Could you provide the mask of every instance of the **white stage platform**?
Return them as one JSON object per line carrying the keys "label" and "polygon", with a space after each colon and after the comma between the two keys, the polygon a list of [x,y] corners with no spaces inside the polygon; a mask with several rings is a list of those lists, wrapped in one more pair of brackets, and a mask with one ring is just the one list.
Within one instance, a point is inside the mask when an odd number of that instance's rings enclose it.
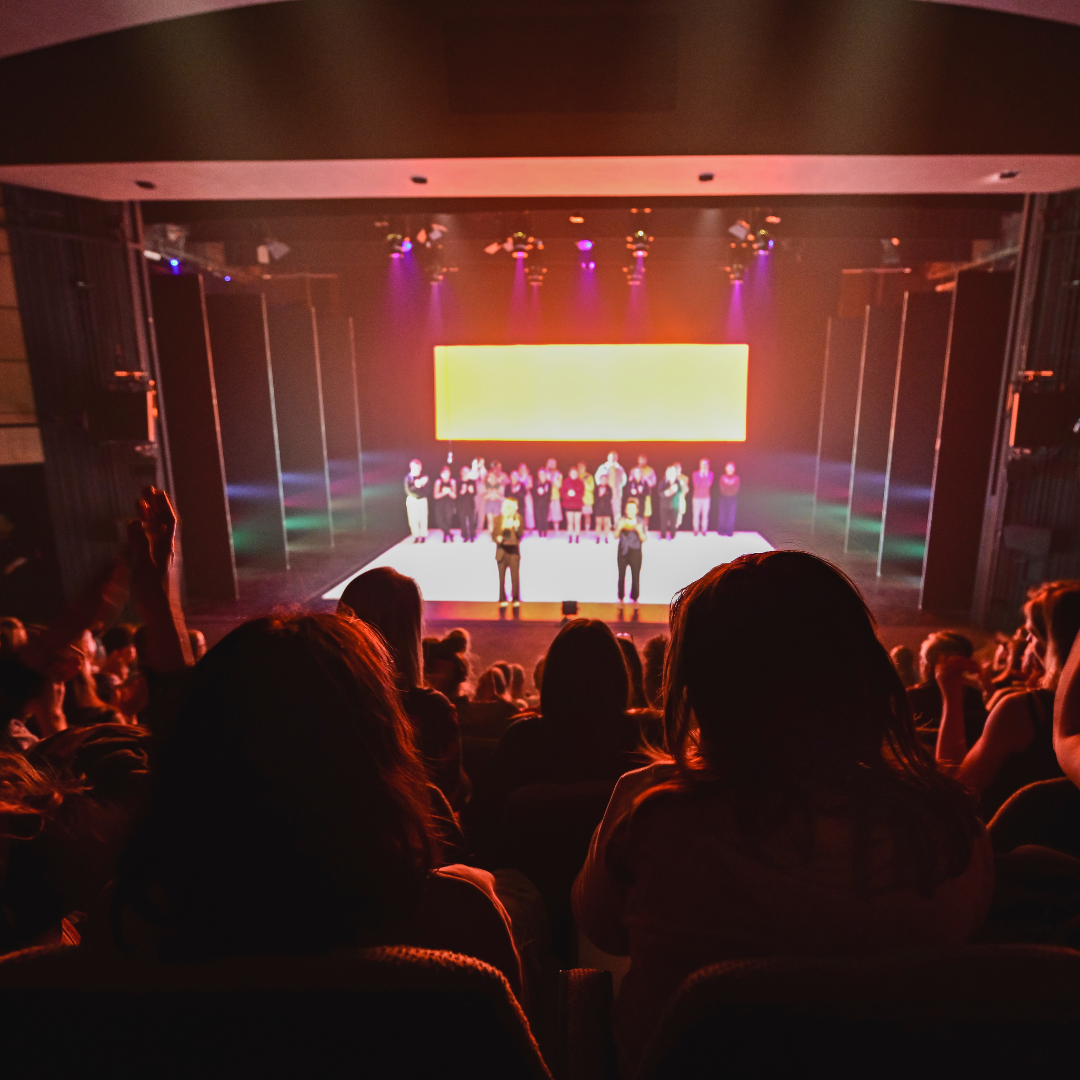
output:
{"label": "white stage platform", "polygon": [[[497,575],[493,542],[486,533],[472,543],[441,543],[441,534],[433,533],[423,545],[403,540],[323,595],[324,599],[337,600],[353,576],[375,567],[389,566],[417,581],[426,601],[493,602],[497,599]],[[575,600],[581,603],[613,604],[616,600],[617,563],[615,542],[597,544],[593,536],[583,535],[579,544],[569,544],[564,533],[543,538],[528,535],[522,542],[520,579],[523,604]],[[674,540],[661,540],[652,532],[643,549],[640,604],[667,606],[677,592],[713,567],[744,554],[772,550],[772,546],[758,532],[738,532],[733,536],[678,534]]]}

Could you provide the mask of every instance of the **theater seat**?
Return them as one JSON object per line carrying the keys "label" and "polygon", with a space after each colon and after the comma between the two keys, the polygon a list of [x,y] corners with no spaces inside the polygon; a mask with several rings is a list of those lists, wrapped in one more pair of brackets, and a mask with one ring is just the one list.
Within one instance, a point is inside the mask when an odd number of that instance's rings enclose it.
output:
{"label": "theater seat", "polygon": [[502,973],[480,961],[450,953],[400,947],[337,951],[323,956],[239,958],[198,965],[166,965],[110,955],[97,962],[75,947],[27,950],[0,962],[0,1015],[4,1031],[4,1071],[8,1076],[199,1077],[354,1077],[432,1078],[457,1076],[551,1080],[526,1021]]}
{"label": "theater seat", "polygon": [[708,1076],[823,1076],[910,1077],[1064,1076],[1076,1074],[1080,1022],[1080,954],[1070,949],[1035,945],[992,945],[860,959],[766,959],[728,962],[701,969],[683,984],[665,1015],[638,1072],[638,1080],[680,1080]]}
{"label": "theater seat", "polygon": [[518,789],[510,795],[505,808],[493,865],[518,869],[531,880],[543,897],[551,922],[553,950],[563,964],[570,966],[576,961],[576,932],[570,904],[570,893],[575,879],[585,860],[593,832],[602,819],[614,785],[607,780],[562,784],[537,784]]}
{"label": "theater seat", "polygon": [[1015,792],[1000,808],[988,826],[988,832],[995,852],[1001,854],[1010,852],[1019,846],[1034,845],[1046,847],[1080,858],[1080,792],[1070,780],[1062,777],[1032,783]]}

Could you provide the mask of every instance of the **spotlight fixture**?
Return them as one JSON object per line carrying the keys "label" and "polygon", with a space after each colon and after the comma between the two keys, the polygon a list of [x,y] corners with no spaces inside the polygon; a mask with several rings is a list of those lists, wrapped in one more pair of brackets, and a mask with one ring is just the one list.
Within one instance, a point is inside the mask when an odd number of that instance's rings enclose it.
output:
{"label": "spotlight fixture", "polygon": [[515,259],[522,259],[527,258],[530,252],[543,250],[543,241],[524,232],[519,230],[515,232],[504,241],[495,241],[485,247],[484,251],[489,254],[495,254],[501,250],[508,251]]}
{"label": "spotlight fixture", "polygon": [[774,242],[767,229],[761,228],[749,235],[750,245],[757,255],[767,255],[773,246]]}
{"label": "spotlight fixture", "polygon": [[580,264],[582,269],[591,271],[596,269],[596,262],[592,259],[583,259]]}
{"label": "spotlight fixture", "polygon": [[271,260],[276,261],[281,259],[292,250],[289,246],[275,239],[267,238],[256,249],[257,262],[264,265],[269,265]]}
{"label": "spotlight fixture", "polygon": [[390,249],[390,257],[393,259],[399,259],[412,250],[413,245],[410,238],[399,233],[391,232],[386,237],[386,241]]}
{"label": "spotlight fixture", "polygon": [[583,224],[585,220],[584,216],[580,215],[570,215],[569,219],[570,223],[577,224]]}
{"label": "spotlight fixture", "polygon": [[632,287],[637,286],[643,283],[645,274],[645,266],[642,258],[635,258],[633,266],[624,266],[623,271],[627,276],[627,284]]}
{"label": "spotlight fixture", "polygon": [[899,250],[900,240],[896,237],[884,238],[880,239],[881,251],[881,267],[893,269],[902,267],[902,263]]}
{"label": "spotlight fixture", "polygon": [[585,252],[590,251],[594,245],[593,241],[590,239],[581,239],[576,242],[576,246],[580,252]]}
{"label": "spotlight fixture", "polygon": [[530,264],[526,266],[526,281],[532,286],[538,287],[542,285],[547,271],[547,268],[537,264]]}
{"label": "spotlight fixture", "polygon": [[627,237],[627,247],[633,254],[635,258],[647,256],[648,254],[650,245],[654,238],[646,233],[644,230],[639,229],[631,235]]}
{"label": "spotlight fixture", "polygon": [[764,218],[767,224],[773,225],[780,224],[781,220],[780,216],[774,214],[770,214]]}
{"label": "spotlight fixture", "polygon": [[448,268],[443,266],[441,260],[431,264],[426,271],[427,278],[430,284],[434,285],[443,281]]}

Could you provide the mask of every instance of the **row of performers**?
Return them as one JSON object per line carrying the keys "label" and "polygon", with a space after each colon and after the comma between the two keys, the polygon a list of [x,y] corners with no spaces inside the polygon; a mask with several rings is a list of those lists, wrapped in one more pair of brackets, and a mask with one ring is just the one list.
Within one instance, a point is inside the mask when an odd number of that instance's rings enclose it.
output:
{"label": "row of performers", "polygon": [[570,542],[579,542],[582,530],[589,531],[595,521],[597,543],[611,535],[612,522],[619,519],[624,501],[633,498],[643,510],[642,518],[647,524],[657,508],[661,535],[669,538],[679,529],[688,508],[692,509],[694,535],[708,533],[713,491],[719,492],[719,533],[733,535],[740,482],[734,462],[728,462],[717,481],[708,459],[700,459],[698,470],[687,477],[678,461],[670,464],[660,479],[643,454],[628,474],[613,451],[592,475],[583,461],[569,468],[565,477],[553,457],[533,476],[524,462],[507,475],[498,461],[478,458],[461,468],[459,478],[454,478],[449,458],[432,485],[420,459],[413,460],[405,480],[406,508],[414,542],[424,542],[428,533],[430,500],[434,527],[442,531],[444,543],[452,539],[452,530],[459,529],[465,542],[474,540],[478,530],[491,531],[506,498],[516,502],[526,530],[544,536],[564,523]]}

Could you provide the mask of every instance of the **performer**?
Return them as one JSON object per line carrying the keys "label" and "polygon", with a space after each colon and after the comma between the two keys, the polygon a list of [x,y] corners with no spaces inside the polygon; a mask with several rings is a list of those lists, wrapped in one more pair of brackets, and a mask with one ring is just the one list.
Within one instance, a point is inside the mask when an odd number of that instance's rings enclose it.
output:
{"label": "performer", "polygon": [[[629,473],[624,490],[624,495],[627,501],[632,498],[636,501],[639,508],[650,505],[649,489],[644,477],[644,473],[640,466],[635,466]],[[647,530],[649,524],[648,517],[640,518]]]}
{"label": "performer", "polygon": [[413,459],[409,466],[409,474],[405,477],[406,510],[413,543],[425,543],[428,531],[428,505],[427,494],[429,477],[423,474],[422,462],[418,459]]}
{"label": "performer", "polygon": [[687,509],[687,496],[690,486],[689,477],[686,476],[682,469],[681,462],[676,461],[674,464],[677,474],[680,487],[677,506],[677,515],[675,525],[676,532],[680,529]]}
{"label": "performer", "polygon": [[618,518],[621,514],[623,488],[627,478],[626,472],[619,462],[618,454],[610,451],[605,462],[597,469],[596,478],[597,483],[606,482],[611,488],[613,517]]}
{"label": "performer", "polygon": [[526,490],[523,508],[519,503],[519,510],[522,514],[526,531],[536,528],[535,507],[532,491],[534,484],[534,480],[526,463],[521,462],[517,470]]}
{"label": "performer", "polygon": [[727,462],[724,472],[719,481],[720,496],[719,505],[719,523],[718,532],[722,535],[732,536],[734,532],[737,507],[737,499],[741,485],[741,481],[736,472],[735,462]]}
{"label": "performer", "polygon": [[457,497],[457,510],[459,526],[463,542],[473,542],[475,538],[476,512],[476,496],[477,484],[471,469],[467,466],[462,466]]}
{"label": "performer", "polygon": [[474,518],[476,531],[479,531],[485,519],[485,512],[486,490],[485,483],[488,472],[484,458],[473,459],[472,468],[472,478],[476,481],[477,489],[475,504],[475,514]]}
{"label": "performer", "polygon": [[548,511],[548,521],[552,531],[557,533],[559,529],[559,524],[564,518],[561,502],[561,492],[562,476],[556,468],[554,474],[549,468],[548,477],[551,489]]}
{"label": "performer", "polygon": [[665,471],[665,482],[661,486],[659,494],[659,510],[661,539],[673,539],[677,526],[678,503],[681,491],[678,467],[673,464]]}
{"label": "performer", "polygon": [[701,459],[699,463],[699,470],[692,475],[692,485],[693,489],[692,502],[694,535],[707,535],[711,502],[711,492],[714,480],[714,476],[708,459]]}
{"label": "performer", "polygon": [[452,530],[455,525],[455,507],[457,495],[457,485],[452,476],[449,464],[443,466],[440,476],[436,479],[433,492],[435,525],[442,531],[444,543],[453,541]]}
{"label": "performer", "polygon": [[[559,471],[556,459],[549,458],[546,465],[549,480],[552,486],[551,505],[549,509],[549,521],[555,532],[559,531],[558,525],[563,519],[560,500],[560,493],[564,475]],[[557,510],[559,516],[550,516],[553,510]]]}
{"label": "performer", "polygon": [[520,544],[522,533],[522,520],[515,502],[511,499],[505,499],[501,505],[501,513],[496,515],[492,534],[496,544],[496,559],[499,578],[499,608],[506,608],[507,604],[505,585],[506,571],[510,571],[512,592],[512,601],[515,608],[520,606],[519,570],[520,566]]}
{"label": "performer", "polygon": [[580,539],[582,512],[585,487],[576,467],[571,467],[567,478],[563,483],[560,494],[561,505],[566,514],[568,538],[568,543],[579,543]]}
{"label": "performer", "polygon": [[533,494],[536,529],[539,536],[543,537],[547,535],[549,522],[548,518],[552,491],[552,487],[546,468],[539,468]]}
{"label": "performer", "polygon": [[596,537],[596,541],[598,545],[603,534],[605,543],[609,543],[612,527],[612,504],[613,496],[612,489],[606,481],[601,481],[596,485],[594,506]]}
{"label": "performer", "polygon": [[618,599],[621,605],[624,599],[625,585],[625,573],[628,566],[631,573],[631,584],[630,595],[636,609],[640,591],[640,574],[642,555],[642,545],[647,538],[647,529],[638,516],[638,504],[636,498],[628,497],[623,515],[620,519],[615,531],[618,544],[617,562],[618,566]]}
{"label": "performer", "polygon": [[523,519],[523,526],[527,520],[525,512],[527,489],[519,470],[515,469],[511,472],[507,489],[506,496],[513,499],[517,504]]}
{"label": "performer", "polygon": [[596,482],[594,476],[587,471],[586,463],[583,461],[578,463],[577,469],[579,478],[583,481],[584,485],[582,515],[584,531],[589,531],[592,526],[592,521]]}
{"label": "performer", "polygon": [[647,491],[643,507],[642,517],[647,529],[653,513],[653,509],[651,495],[657,484],[657,476],[655,470],[649,465],[646,455],[640,454],[637,460],[638,467],[647,486]]}
{"label": "performer", "polygon": [[484,484],[485,498],[484,507],[488,529],[492,530],[494,526],[494,520],[500,513],[504,497],[505,485],[507,479],[502,471],[501,463],[493,460],[485,478]]}

